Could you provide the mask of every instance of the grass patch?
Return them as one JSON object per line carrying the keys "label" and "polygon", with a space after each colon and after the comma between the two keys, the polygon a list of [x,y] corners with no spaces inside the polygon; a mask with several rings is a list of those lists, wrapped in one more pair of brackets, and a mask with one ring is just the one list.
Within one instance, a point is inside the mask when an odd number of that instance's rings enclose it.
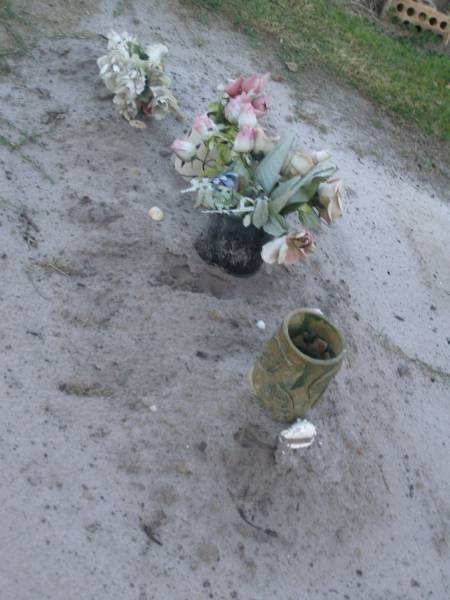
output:
{"label": "grass patch", "polygon": [[450,59],[446,54],[419,47],[415,39],[391,37],[384,32],[381,26],[347,11],[328,0],[196,0],[195,4],[204,9],[220,11],[227,15],[242,29],[269,35],[279,43],[283,58],[300,64],[320,64],[355,87],[366,96],[403,118],[414,123],[425,132],[450,141]]}
{"label": "grass patch", "polygon": [[127,9],[130,9],[132,4],[131,0],[117,0],[117,2],[113,11],[113,17],[118,17],[123,15]]}
{"label": "grass patch", "polygon": [[22,147],[31,142],[35,142],[37,138],[37,134],[29,134],[13,126],[9,121],[5,120],[12,128],[17,129],[22,135],[21,139],[17,142],[4,135],[0,134],[0,146],[5,147],[12,152],[16,152],[22,160],[28,163],[48,181],[53,184],[55,183],[52,177],[47,173],[43,167],[38,161],[22,151]]}
{"label": "grass patch", "polygon": [[15,11],[12,0],[0,0],[0,68],[3,70],[7,69],[5,60],[8,55],[24,55],[34,44],[29,35],[29,31],[34,27],[23,17]]}

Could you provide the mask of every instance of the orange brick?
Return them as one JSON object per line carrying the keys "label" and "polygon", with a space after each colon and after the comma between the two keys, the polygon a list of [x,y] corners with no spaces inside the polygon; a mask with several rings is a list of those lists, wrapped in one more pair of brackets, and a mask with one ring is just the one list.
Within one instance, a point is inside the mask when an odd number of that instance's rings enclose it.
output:
{"label": "orange brick", "polygon": [[442,38],[444,45],[447,45],[450,39],[450,17],[447,15],[425,4],[416,0],[387,0],[384,5],[381,14],[383,17],[391,7],[395,14],[403,23],[414,25],[419,31],[424,30],[428,30],[433,32]]}

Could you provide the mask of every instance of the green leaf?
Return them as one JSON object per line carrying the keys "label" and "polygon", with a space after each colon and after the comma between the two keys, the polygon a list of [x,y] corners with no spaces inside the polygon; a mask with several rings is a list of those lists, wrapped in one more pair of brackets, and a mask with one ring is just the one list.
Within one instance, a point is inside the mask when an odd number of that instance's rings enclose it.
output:
{"label": "green leaf", "polygon": [[216,163],[221,165],[221,167],[225,167],[227,165],[231,162],[231,153],[229,147],[225,144],[220,143],[215,145],[216,157]]}
{"label": "green leaf", "polygon": [[310,198],[308,194],[303,191],[305,190],[299,189],[295,193],[281,211],[281,214],[286,215],[297,210],[300,206],[310,201]]}
{"label": "green leaf", "polygon": [[218,102],[213,102],[208,105],[208,111],[212,113],[213,112],[215,112],[220,111],[221,107],[221,104]]}
{"label": "green leaf", "polygon": [[267,223],[263,227],[264,231],[270,235],[275,236],[273,237],[278,237],[285,234],[288,230],[288,226],[284,218],[280,215],[271,215]]}
{"label": "green leaf", "polygon": [[298,216],[300,221],[308,228],[317,228],[320,224],[320,220],[316,212],[312,209],[310,205],[305,203],[300,206],[298,210]]}
{"label": "green leaf", "polygon": [[144,50],[140,45],[133,42],[128,42],[127,44],[130,57],[134,54],[135,54],[142,60],[148,60],[149,56],[146,54]]}
{"label": "green leaf", "polygon": [[322,183],[326,181],[335,174],[337,170],[336,166],[329,162],[327,163],[321,163],[315,167],[308,173],[303,177],[301,186],[310,197],[310,198],[314,195],[317,190],[318,186]]}
{"label": "green leaf", "polygon": [[268,195],[271,193],[280,176],[280,172],[292,147],[294,138],[294,134],[291,132],[268,154],[258,166],[255,173],[255,177],[256,183],[262,187]]}
{"label": "green leaf", "polygon": [[251,225],[252,219],[252,215],[247,213],[243,219],[243,226],[247,228],[248,227]]}
{"label": "green leaf", "polygon": [[316,193],[320,184],[326,181],[337,171],[337,167],[328,162],[324,164],[320,164],[311,170],[307,175],[303,177],[295,192],[285,206],[283,210],[284,215],[297,209],[300,205],[310,201]]}
{"label": "green leaf", "polygon": [[260,198],[257,202],[253,215],[253,225],[259,229],[268,221],[269,217],[269,210],[267,200]]}
{"label": "green leaf", "polygon": [[275,188],[271,195],[271,207],[272,205],[278,214],[284,207],[290,199],[296,192],[301,184],[302,176],[296,176],[284,181],[279,183]]}
{"label": "green leaf", "polygon": [[231,169],[235,173],[239,176],[239,190],[241,191],[246,190],[250,183],[250,174],[247,168],[241,160],[237,160],[234,164]]}

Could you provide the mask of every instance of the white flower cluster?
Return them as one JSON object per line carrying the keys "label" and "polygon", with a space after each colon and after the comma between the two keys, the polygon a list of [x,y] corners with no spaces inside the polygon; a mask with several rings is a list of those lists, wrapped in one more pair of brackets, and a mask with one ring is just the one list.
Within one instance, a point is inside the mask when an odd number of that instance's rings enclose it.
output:
{"label": "white flower cluster", "polygon": [[132,36],[125,32],[120,35],[112,30],[108,35],[108,53],[98,59],[97,63],[100,70],[100,76],[108,89],[114,96],[113,101],[122,115],[132,124],[144,126],[135,120],[140,113],[159,120],[165,117],[169,111],[178,109],[178,104],[170,89],[170,80],[165,74],[165,59],[168,53],[167,47],[162,44],[143,47],[136,37]]}

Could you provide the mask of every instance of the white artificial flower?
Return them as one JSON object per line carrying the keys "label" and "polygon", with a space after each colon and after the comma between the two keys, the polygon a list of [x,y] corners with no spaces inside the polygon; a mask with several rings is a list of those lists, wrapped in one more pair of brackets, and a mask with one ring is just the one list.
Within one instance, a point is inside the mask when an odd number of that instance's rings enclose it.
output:
{"label": "white artificial flower", "polygon": [[97,62],[100,70],[100,76],[109,91],[115,93],[118,86],[117,80],[120,75],[127,72],[129,63],[129,58],[125,58],[120,54],[114,50],[110,52],[110,53],[99,58]]}
{"label": "white artificial flower", "polygon": [[154,88],[150,88],[153,95],[150,105],[151,114],[155,119],[160,120],[166,116],[168,112],[178,110],[178,105],[177,101],[169,89],[162,87],[156,87]]}
{"label": "white artificial flower", "polygon": [[341,180],[333,179],[319,185],[318,194],[319,214],[329,225],[331,223],[343,214],[342,194],[344,190],[344,185]]}
{"label": "white artificial flower", "polygon": [[114,94],[113,102],[117,107],[120,113],[128,120],[134,119],[138,115],[139,111],[138,105],[135,99],[129,97],[125,94]]}
{"label": "white artificial flower", "polygon": [[122,115],[129,121],[134,120],[141,110],[157,119],[161,119],[171,110],[176,111],[178,107],[177,102],[169,88],[171,80],[164,74],[164,60],[168,52],[167,47],[161,44],[146,47],[148,59],[139,58],[146,53],[137,38],[124,31],[121,35],[112,30],[108,35],[108,53],[97,60],[101,78],[110,92],[114,95],[113,101]]}
{"label": "white artificial flower", "polygon": [[271,136],[263,129],[257,126],[256,131],[256,137],[254,151],[257,153],[263,152],[261,153],[267,154],[272,151],[280,139],[278,136]]}
{"label": "white artificial flower", "polygon": [[126,51],[129,55],[128,47],[129,43],[140,45],[138,40],[135,36],[129,35],[126,31],[121,34],[116,33],[114,30],[111,30],[107,36],[108,40],[108,50],[113,50]]}
{"label": "white artificial flower", "polygon": [[171,79],[164,73],[162,69],[154,67],[156,68],[150,70],[150,71],[146,70],[148,81],[150,87],[162,87],[169,88],[171,84]]}
{"label": "white artificial flower", "polygon": [[306,257],[314,248],[314,244],[311,235],[308,231],[302,231],[289,233],[283,236],[270,241],[265,244],[262,249],[261,255],[264,261],[269,264],[281,264],[292,265],[302,258]]}
{"label": "white artificial flower", "polygon": [[295,151],[290,153],[283,167],[283,174],[294,176],[300,175],[304,176],[319,163],[329,159],[331,156],[330,152],[326,150],[309,152],[300,150]]}
{"label": "white artificial flower", "polygon": [[145,51],[148,56],[148,61],[151,65],[164,67],[166,58],[168,54],[168,49],[165,45],[161,44],[154,45],[145,47]]}

